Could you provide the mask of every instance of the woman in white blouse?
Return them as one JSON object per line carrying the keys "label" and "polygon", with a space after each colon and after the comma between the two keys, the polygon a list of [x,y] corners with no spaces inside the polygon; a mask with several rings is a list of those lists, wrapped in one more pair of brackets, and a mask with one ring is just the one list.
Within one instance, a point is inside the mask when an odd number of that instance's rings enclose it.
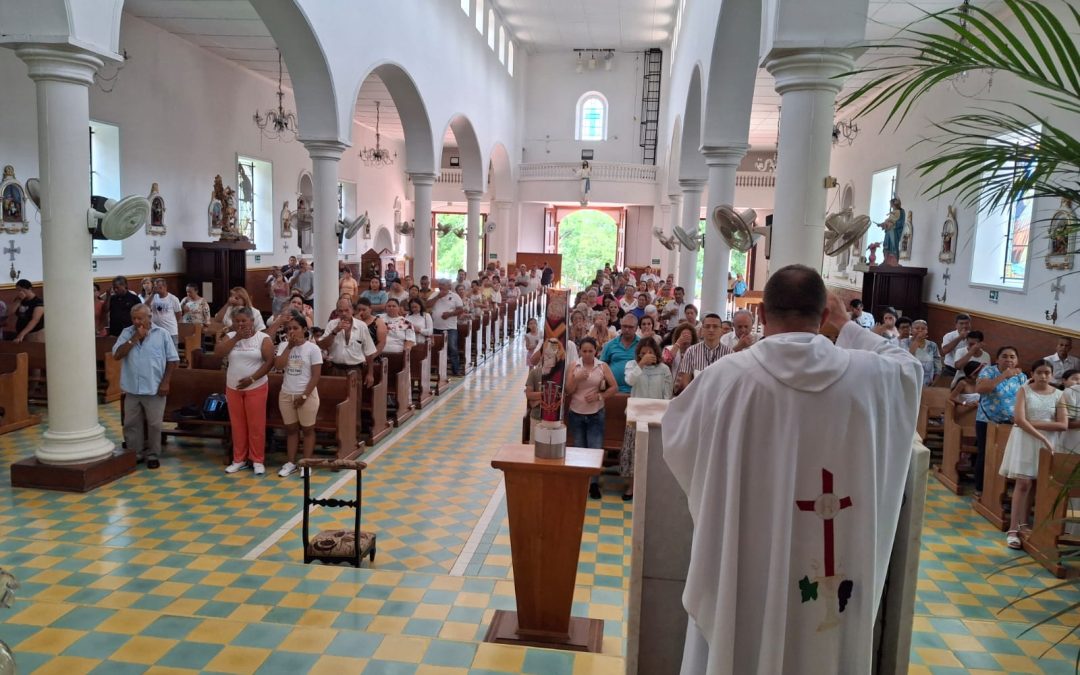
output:
{"label": "woman in white blouse", "polygon": [[431,315],[425,309],[424,304],[419,298],[408,301],[409,312],[406,318],[412,326],[415,333],[418,339],[429,337],[433,334],[433,325]]}
{"label": "woman in white blouse", "polygon": [[226,390],[233,445],[233,461],[226,469],[226,473],[235,473],[251,464],[256,475],[265,474],[265,438],[268,385],[267,375],[273,364],[273,344],[267,334],[255,328],[254,321],[255,311],[249,307],[241,307],[232,313],[232,331],[227,333],[214,349],[218,357],[227,357]]}
{"label": "woman in white blouse", "polygon": [[387,334],[385,346],[382,352],[394,354],[406,352],[415,344],[416,340],[415,332],[411,323],[401,312],[401,307],[397,300],[391,298],[386,301],[386,312],[384,319],[387,329]]}

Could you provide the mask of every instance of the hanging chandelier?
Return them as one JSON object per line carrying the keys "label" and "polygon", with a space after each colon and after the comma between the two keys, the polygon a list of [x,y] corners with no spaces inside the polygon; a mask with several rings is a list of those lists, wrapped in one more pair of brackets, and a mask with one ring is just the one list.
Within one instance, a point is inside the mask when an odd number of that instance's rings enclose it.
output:
{"label": "hanging chandelier", "polygon": [[778,122],[776,140],[776,149],[771,157],[765,158],[759,156],[755,161],[755,167],[758,172],[767,173],[775,173],[778,166],[778,154],[780,134],[779,123],[779,118],[782,108],[778,106]]}
{"label": "hanging chandelier", "polygon": [[[980,85],[972,82],[972,71],[965,70],[950,77],[946,80],[953,91],[958,94],[967,98],[976,98],[991,88],[993,83],[994,69],[990,68],[987,73],[987,80]],[[957,11],[959,18],[959,27],[961,31],[966,32],[971,8],[970,0],[964,0]],[[968,41],[962,32],[957,34],[960,44],[964,44]]]}
{"label": "hanging chandelier", "polygon": [[278,105],[276,110],[269,110],[264,115],[257,111],[253,116],[253,121],[259,129],[261,134],[273,140],[284,140],[289,141],[295,139],[298,133],[298,121],[295,113],[285,111],[283,107],[283,70],[281,53],[278,49],[279,70],[278,87],[277,91]]}
{"label": "hanging chandelier", "polygon": [[376,146],[373,148],[368,147],[361,149],[358,155],[365,165],[378,167],[383,166],[389,166],[393,164],[397,153],[381,147],[380,121],[381,123],[380,109],[381,103],[375,100],[376,118],[376,127],[375,131],[376,141]]}

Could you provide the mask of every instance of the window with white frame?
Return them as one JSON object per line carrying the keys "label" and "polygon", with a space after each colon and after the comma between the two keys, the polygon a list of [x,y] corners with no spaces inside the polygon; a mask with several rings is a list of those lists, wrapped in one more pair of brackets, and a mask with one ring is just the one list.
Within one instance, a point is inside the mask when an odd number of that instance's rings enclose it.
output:
{"label": "window with white frame", "polygon": [[495,30],[495,14],[493,9],[488,9],[488,22],[487,39],[489,48],[494,51],[496,43]]}
{"label": "window with white frame", "polygon": [[[1021,290],[1025,287],[1034,207],[1033,191],[1026,192],[1023,197],[994,209],[990,209],[993,184],[1001,180],[1019,180],[1035,168],[1029,163],[1008,163],[995,173],[987,173],[985,182],[987,187],[980,196],[978,221],[976,226],[971,273],[971,283]],[[989,144],[1029,147],[1037,145],[1041,127],[1037,126],[1021,132],[1011,133],[986,141]]]}
{"label": "window with white frame", "polygon": [[[120,163],[119,126],[92,120],[89,125],[90,155],[90,188],[91,194],[118,200],[122,197],[120,181]],[[123,242],[119,240],[93,240],[92,256],[101,258],[110,257],[119,257],[123,255]]]}
{"label": "window with white frame", "polygon": [[471,5],[471,0],[461,0],[460,6],[463,12],[467,17],[470,13]]}
{"label": "window with white frame", "polygon": [[236,194],[237,226],[238,231],[255,243],[255,253],[273,253],[273,223],[272,164],[264,160],[238,155],[237,160]]}
{"label": "window with white frame", "polygon": [[506,35],[505,26],[499,25],[499,39],[498,54],[500,62],[505,65],[506,61]]}
{"label": "window with white frame", "polygon": [[[873,223],[866,235],[864,250],[872,244],[883,244],[885,231],[875,224],[885,222],[889,215],[891,210],[890,202],[896,194],[899,166],[893,166],[878,171],[873,174],[871,180],[870,201],[867,214]],[[877,255],[882,256],[884,252],[879,250]],[[882,262],[879,256],[878,262]]]}
{"label": "window with white frame", "polygon": [[512,40],[509,40],[507,44],[507,68],[508,72],[512,77],[514,74],[514,44]]}
{"label": "window with white frame", "polygon": [[575,140],[584,141],[603,141],[607,139],[608,116],[608,104],[606,98],[598,92],[593,91],[584,93],[579,99],[576,112]]}
{"label": "window with white frame", "polygon": [[484,0],[476,0],[475,9],[475,26],[478,32],[483,36],[484,28]]}

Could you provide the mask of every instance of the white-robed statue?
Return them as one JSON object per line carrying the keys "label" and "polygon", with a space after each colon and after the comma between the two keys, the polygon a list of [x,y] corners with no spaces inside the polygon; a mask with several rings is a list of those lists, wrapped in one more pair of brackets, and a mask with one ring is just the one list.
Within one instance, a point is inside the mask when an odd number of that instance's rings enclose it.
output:
{"label": "white-robed statue", "polygon": [[[763,297],[765,339],[704,369],[672,403],[662,422],[664,458],[686,495],[694,525],[691,556],[683,603],[690,617],[681,674],[685,675],[804,675],[871,672],[874,627],[899,516],[910,458],[922,383],[922,366],[911,354],[849,320],[843,302],[828,293],[816,270],[794,264],[771,275]],[[835,345],[818,331],[826,323],[840,331]]]}
{"label": "white-robed statue", "polygon": [[591,168],[588,160],[583,160],[580,169],[577,171],[579,178],[581,190],[580,195],[580,204],[587,207],[591,190]]}

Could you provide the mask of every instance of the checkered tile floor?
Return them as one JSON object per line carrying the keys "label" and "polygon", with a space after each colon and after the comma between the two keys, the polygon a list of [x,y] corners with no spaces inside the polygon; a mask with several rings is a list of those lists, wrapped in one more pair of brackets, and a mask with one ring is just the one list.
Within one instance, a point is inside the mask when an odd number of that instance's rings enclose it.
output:
{"label": "checkered tile floor", "polygon": [[[574,600],[574,614],[605,620],[604,653],[595,656],[480,643],[495,609],[515,607],[505,502],[495,501],[491,520],[466,546],[501,479],[488,462],[499,445],[519,438],[524,375],[519,343],[489,361],[377,449],[363,478],[363,526],[380,534],[375,566],[358,569],[299,564],[298,514],[302,487],[300,480],[223,474],[219,448],[198,442],[171,442],[161,470],[139,472],[86,496],[0,488],[0,565],[13,570],[23,584],[14,608],[0,611],[0,637],[15,649],[21,673],[340,673],[440,675],[475,673],[529,673],[539,675],[614,675],[623,671],[632,504],[622,503],[618,478],[605,479],[605,499],[589,502]],[[1018,594],[1052,586],[1056,581],[1038,566],[993,573],[1012,558],[997,532],[931,478],[912,654],[912,673],[994,672],[1071,673],[1077,643],[1051,647],[1077,620],[1076,612],[1020,636],[1034,618],[1080,600],[1080,592],[1058,589],[1001,611]],[[31,453],[44,426],[0,436],[0,485],[8,485],[8,464]],[[312,489],[348,496],[356,484],[340,474],[315,474]],[[110,436],[121,437],[116,406],[101,408]],[[312,518],[319,529],[344,515],[318,510]],[[268,460],[271,471],[281,463],[280,453]],[[256,547],[274,535],[271,546]]]}

